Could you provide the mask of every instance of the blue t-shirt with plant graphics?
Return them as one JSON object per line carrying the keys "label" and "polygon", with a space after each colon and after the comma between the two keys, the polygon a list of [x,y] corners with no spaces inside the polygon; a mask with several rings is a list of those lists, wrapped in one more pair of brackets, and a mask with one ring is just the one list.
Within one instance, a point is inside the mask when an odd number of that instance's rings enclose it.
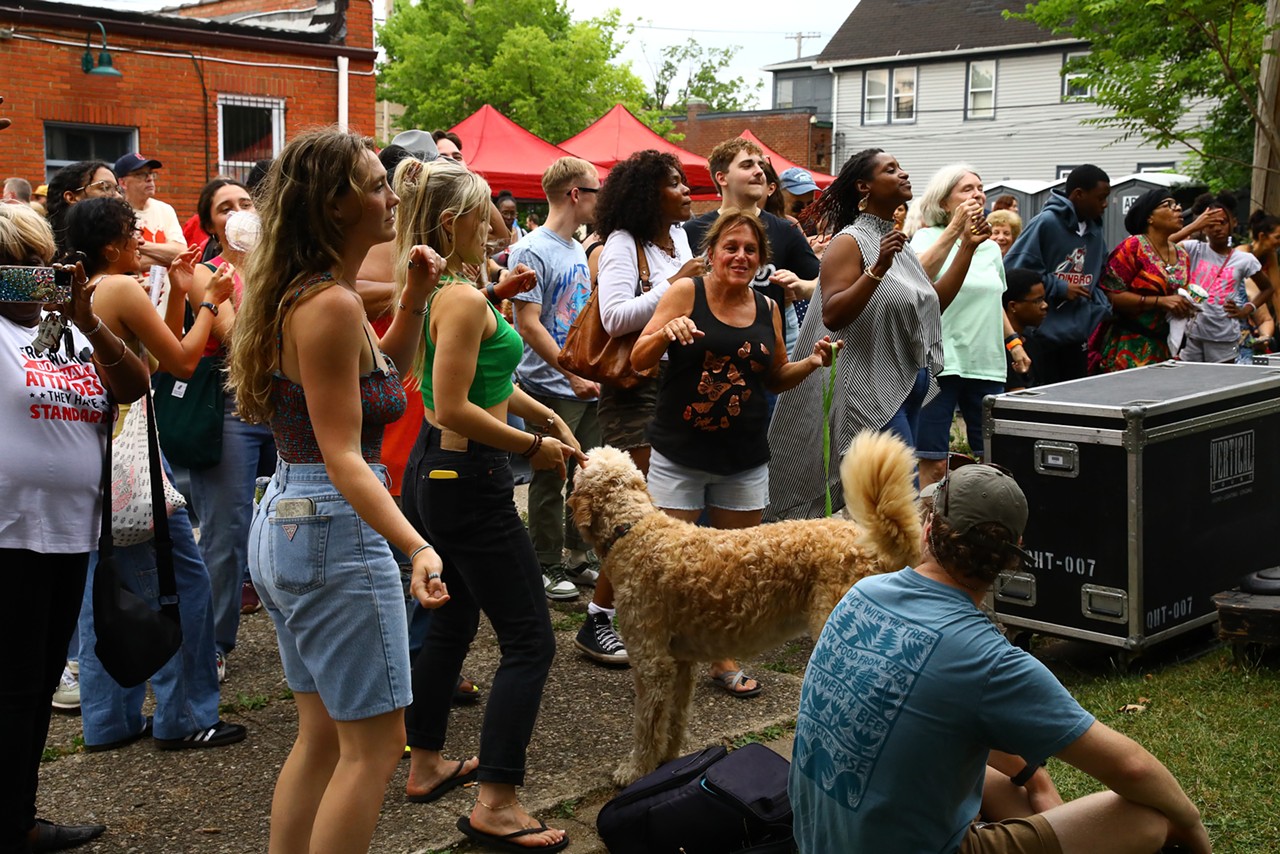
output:
{"label": "blue t-shirt with plant graphics", "polygon": [[1077,740],[1095,721],[1037,659],[1011,645],[964,593],[907,569],[861,580],[833,610],[810,659],[802,690],[789,784],[796,838],[802,854],[915,854],[956,852],[970,823],[979,813],[986,763],[990,749],[999,749],[1037,764]]}
{"label": "blue t-shirt with plant graphics", "polygon": [[[564,238],[546,226],[525,234],[509,251],[508,267],[513,270],[522,262],[536,272],[537,284],[529,291],[515,296],[513,300],[537,303],[541,306],[540,319],[558,347],[562,347],[574,321],[591,296],[591,281],[585,249],[576,240]],[[515,374],[523,388],[541,395],[570,400],[578,400],[568,380],[557,368],[549,364],[527,344]]]}

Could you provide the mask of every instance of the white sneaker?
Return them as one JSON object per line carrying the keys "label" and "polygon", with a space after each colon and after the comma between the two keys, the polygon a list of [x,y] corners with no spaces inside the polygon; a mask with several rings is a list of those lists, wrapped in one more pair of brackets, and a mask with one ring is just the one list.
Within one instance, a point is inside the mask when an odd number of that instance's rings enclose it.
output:
{"label": "white sneaker", "polygon": [[217,677],[220,684],[225,681],[227,674],[226,658],[222,652],[216,652],[216,659]]}
{"label": "white sneaker", "polygon": [[551,566],[543,566],[543,577],[545,593],[548,599],[559,601],[576,600],[580,594],[575,584],[568,579],[563,565],[558,564]]}
{"label": "white sneaker", "polygon": [[80,695],[80,687],[77,676],[68,665],[63,672],[58,686],[52,696],[52,706],[57,709],[64,710],[78,710],[81,704]]}

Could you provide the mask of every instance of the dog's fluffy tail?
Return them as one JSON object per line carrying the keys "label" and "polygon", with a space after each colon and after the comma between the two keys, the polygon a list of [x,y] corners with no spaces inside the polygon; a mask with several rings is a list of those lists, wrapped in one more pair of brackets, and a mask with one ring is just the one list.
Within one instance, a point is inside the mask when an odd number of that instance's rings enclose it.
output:
{"label": "dog's fluffy tail", "polygon": [[850,515],[862,530],[865,542],[882,560],[885,570],[893,571],[918,562],[921,525],[913,479],[915,460],[911,450],[897,437],[888,433],[863,432],[856,437],[841,464],[841,475],[845,498]]}

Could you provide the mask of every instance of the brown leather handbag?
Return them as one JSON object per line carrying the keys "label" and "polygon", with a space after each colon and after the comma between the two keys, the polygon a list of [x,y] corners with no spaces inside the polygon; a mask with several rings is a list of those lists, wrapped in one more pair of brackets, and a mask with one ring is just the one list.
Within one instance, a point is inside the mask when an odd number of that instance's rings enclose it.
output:
{"label": "brown leather handbag", "polygon": [[[631,351],[640,334],[636,332],[616,337],[610,335],[603,326],[598,300],[599,288],[595,286],[587,303],[579,312],[570,329],[559,355],[560,367],[587,380],[622,388],[633,388],[657,376],[658,366],[638,372],[631,365]],[[637,297],[650,290],[649,269],[641,242],[637,239],[636,246],[639,277],[635,293]]]}

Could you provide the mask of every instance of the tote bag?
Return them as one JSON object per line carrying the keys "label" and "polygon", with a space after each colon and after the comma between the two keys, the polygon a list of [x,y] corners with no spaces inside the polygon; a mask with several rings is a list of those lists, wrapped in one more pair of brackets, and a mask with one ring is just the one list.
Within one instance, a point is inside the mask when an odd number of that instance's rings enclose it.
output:
{"label": "tote bag", "polygon": [[[147,395],[130,406],[120,433],[110,442],[111,462],[110,492],[103,500],[112,509],[108,528],[116,546],[129,546],[149,540],[154,536],[154,518],[152,494],[153,475],[159,475],[166,515],[186,506],[186,501],[169,481],[160,465],[155,423]],[[155,444],[156,466],[150,465],[150,448]]]}

